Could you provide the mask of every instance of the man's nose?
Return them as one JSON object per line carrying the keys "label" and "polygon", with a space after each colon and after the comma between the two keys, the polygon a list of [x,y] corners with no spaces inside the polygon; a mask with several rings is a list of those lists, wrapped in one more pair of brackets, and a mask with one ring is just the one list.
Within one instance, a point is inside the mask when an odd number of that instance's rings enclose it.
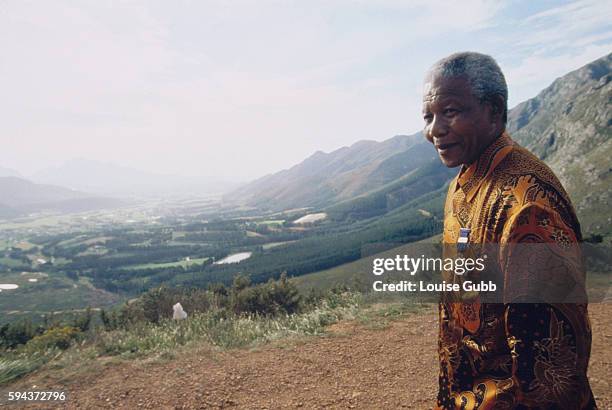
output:
{"label": "man's nose", "polygon": [[447,121],[442,117],[444,116],[435,115],[432,120],[432,122],[430,125],[430,130],[431,136],[439,138],[445,136],[448,132],[448,125]]}

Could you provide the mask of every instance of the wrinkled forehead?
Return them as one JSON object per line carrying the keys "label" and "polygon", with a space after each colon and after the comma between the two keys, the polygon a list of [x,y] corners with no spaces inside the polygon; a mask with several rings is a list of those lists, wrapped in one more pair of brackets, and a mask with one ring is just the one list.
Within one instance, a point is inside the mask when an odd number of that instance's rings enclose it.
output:
{"label": "wrinkled forehead", "polygon": [[470,84],[466,77],[462,76],[458,76],[444,77],[434,73],[428,75],[425,79],[423,85],[423,103],[432,102],[445,97],[453,97],[464,98],[472,96],[472,92]]}

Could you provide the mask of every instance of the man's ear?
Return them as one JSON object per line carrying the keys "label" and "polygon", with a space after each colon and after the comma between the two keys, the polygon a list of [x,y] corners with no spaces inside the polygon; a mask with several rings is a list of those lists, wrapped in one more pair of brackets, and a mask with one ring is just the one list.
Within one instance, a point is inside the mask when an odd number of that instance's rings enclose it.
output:
{"label": "man's ear", "polygon": [[504,98],[500,95],[495,95],[490,100],[492,120],[498,124],[503,124],[503,116],[505,111],[506,103]]}

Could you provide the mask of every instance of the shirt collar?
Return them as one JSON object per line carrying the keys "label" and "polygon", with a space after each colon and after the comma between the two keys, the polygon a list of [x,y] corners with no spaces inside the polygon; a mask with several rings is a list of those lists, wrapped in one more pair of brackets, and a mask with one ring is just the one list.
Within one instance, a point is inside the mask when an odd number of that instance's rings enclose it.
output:
{"label": "shirt collar", "polygon": [[458,187],[462,189],[466,197],[467,201],[471,201],[475,195],[482,183],[491,173],[495,168],[508,154],[512,149],[514,142],[505,131],[501,136],[496,139],[490,146],[485,149],[478,159],[468,166],[463,166],[458,176],[457,181]]}

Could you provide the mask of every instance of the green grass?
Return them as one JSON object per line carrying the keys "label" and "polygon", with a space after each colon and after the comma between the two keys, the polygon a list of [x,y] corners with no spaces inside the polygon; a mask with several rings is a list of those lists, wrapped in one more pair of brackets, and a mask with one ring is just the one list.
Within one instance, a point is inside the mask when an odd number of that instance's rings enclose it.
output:
{"label": "green grass", "polygon": [[27,241],[21,241],[13,243],[12,247],[20,249],[24,251],[27,251],[37,246],[37,245],[31,243]]}
{"label": "green grass", "polygon": [[178,238],[182,238],[186,236],[187,232],[183,231],[172,231],[172,240],[174,240]]}
{"label": "green grass", "polygon": [[109,236],[101,236],[89,238],[85,235],[79,235],[79,236],[62,241],[57,244],[57,246],[68,248],[77,246],[82,245],[86,245],[103,244],[107,241],[113,238]]}
{"label": "green grass", "polygon": [[28,267],[31,265],[26,263],[20,260],[7,257],[0,257],[0,266],[4,266],[12,269],[16,269]]}
{"label": "green grass", "polygon": [[118,253],[107,254],[101,257],[100,259],[106,260],[119,259],[119,258],[132,257],[136,255],[136,253],[130,252],[116,252]]}
{"label": "green grass", "polygon": [[71,260],[63,257],[56,257],[54,260],[53,265],[56,266],[63,266],[71,262]]}
{"label": "green grass", "polygon": [[358,308],[358,297],[350,296],[337,305],[324,304],[307,313],[274,317],[268,317],[255,315],[243,316],[229,316],[221,311],[211,311],[197,315],[185,321],[166,320],[159,325],[141,324],[130,329],[106,333],[98,340],[96,347],[101,355],[110,355],[137,356],[173,350],[182,345],[203,342],[224,349],[250,346],[292,336],[315,335],[323,333],[324,327],[339,320],[355,318]]}
{"label": "green grass", "polygon": [[[439,235],[413,243],[406,244],[367,256],[357,260],[328,269],[300,276],[293,278],[297,287],[303,292],[313,288],[319,290],[327,290],[335,286],[340,285],[356,286],[361,287],[371,284],[374,277],[372,273],[373,259],[378,258],[389,258],[394,257],[399,254],[403,254],[419,256],[422,251],[415,249],[425,243],[436,243],[440,241],[440,235]],[[360,290],[365,291],[370,289],[363,288]]]}
{"label": "green grass", "polygon": [[69,247],[74,246],[78,244],[86,238],[86,235],[79,235],[59,242],[57,244],[58,247]]}
{"label": "green grass", "polygon": [[79,368],[90,368],[95,365],[96,359],[111,356],[124,360],[130,360],[135,358],[170,357],[179,349],[208,345],[223,349],[237,348],[257,345],[280,339],[318,335],[323,334],[326,326],[341,320],[357,318],[364,299],[361,294],[346,293],[330,295],[309,311],[297,314],[275,316],[245,315],[238,315],[222,310],[213,310],[193,315],[182,321],[164,320],[158,325],[142,322],[121,330],[94,332],[81,342],[73,344],[67,351],[49,350],[26,355],[27,346],[20,350],[0,356],[0,385],[8,383],[33,371],[44,365],[55,373],[63,368],[77,373]]}
{"label": "green grass", "polygon": [[[94,288],[85,278],[77,283],[61,274],[29,273],[24,274],[13,272],[0,273],[0,283],[15,284],[20,287],[13,290],[3,290],[0,294],[0,324],[23,318],[38,319],[41,315],[53,312],[63,312],[78,309],[83,309],[89,306],[94,307],[107,307],[122,300],[120,296]],[[36,282],[28,282],[30,278],[39,280]]]}
{"label": "green grass", "polygon": [[51,355],[43,353],[34,355],[22,354],[10,357],[0,357],[0,386],[34,371],[50,359]]}
{"label": "green grass", "polygon": [[210,258],[204,257],[206,258],[196,258],[189,261],[183,260],[174,262],[160,263],[152,263],[133,265],[123,267],[126,269],[138,270],[143,269],[151,269],[158,268],[175,267],[180,266],[184,268],[187,268],[193,265],[201,264]]}
{"label": "green grass", "polygon": [[256,223],[259,225],[282,225],[285,221],[284,219],[281,219],[277,220],[271,220],[257,221]]}
{"label": "green grass", "polygon": [[24,229],[32,229],[50,227],[54,227],[58,225],[63,224],[69,223],[73,219],[72,216],[60,215],[55,216],[40,216],[24,218],[20,218],[17,220],[13,220],[10,222],[6,221],[2,223],[2,227],[7,230]]}

